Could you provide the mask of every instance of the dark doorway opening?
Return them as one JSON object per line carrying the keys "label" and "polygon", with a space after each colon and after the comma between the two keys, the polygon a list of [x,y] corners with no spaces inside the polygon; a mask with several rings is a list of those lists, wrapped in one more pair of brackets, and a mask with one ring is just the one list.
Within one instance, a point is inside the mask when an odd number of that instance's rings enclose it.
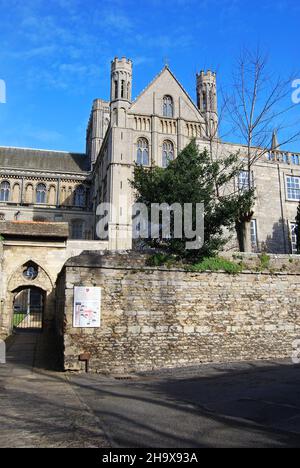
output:
{"label": "dark doorway opening", "polygon": [[44,291],[36,287],[27,287],[16,289],[13,302],[13,326],[15,330],[43,330],[43,320],[45,301],[45,295]]}

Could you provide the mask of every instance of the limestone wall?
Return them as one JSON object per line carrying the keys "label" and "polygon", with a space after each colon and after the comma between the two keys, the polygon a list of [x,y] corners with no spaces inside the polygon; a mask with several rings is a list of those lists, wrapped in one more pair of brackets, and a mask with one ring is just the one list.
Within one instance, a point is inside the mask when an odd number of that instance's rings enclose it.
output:
{"label": "limestone wall", "polygon": [[[65,318],[60,317],[60,324],[65,323],[65,352],[64,361],[66,370],[81,370],[84,366],[77,360],[80,353],[91,352],[91,371],[122,373],[168,367],[195,365],[199,363],[283,358],[291,356],[293,340],[300,337],[300,274],[287,271],[270,274],[249,272],[234,276],[223,273],[203,273],[145,268],[136,259],[92,256],[83,256],[68,262],[60,279],[60,304],[65,304]],[[100,329],[74,329],[72,325],[73,301],[73,289],[75,285],[88,286],[100,286],[102,290],[102,324]]]}

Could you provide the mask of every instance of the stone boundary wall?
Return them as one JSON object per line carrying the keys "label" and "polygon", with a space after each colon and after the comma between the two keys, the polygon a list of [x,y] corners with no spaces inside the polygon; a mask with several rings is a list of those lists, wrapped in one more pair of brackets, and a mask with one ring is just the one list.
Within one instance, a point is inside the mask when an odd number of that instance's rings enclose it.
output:
{"label": "stone boundary wall", "polygon": [[[91,353],[90,371],[102,373],[126,373],[156,369],[196,365],[202,363],[287,358],[292,355],[293,340],[300,338],[300,274],[293,272],[262,273],[246,272],[236,276],[223,273],[195,273],[178,270],[144,268],[144,258],[133,255],[116,256],[111,254],[96,255],[90,254],[71,259],[66,265],[59,279],[58,291],[60,308],[57,312],[58,326],[62,334],[64,327],[64,366],[66,370],[83,370],[84,366],[78,359],[81,353]],[[73,301],[73,286],[100,286],[102,290],[102,324],[100,329],[76,329],[72,327]]]}

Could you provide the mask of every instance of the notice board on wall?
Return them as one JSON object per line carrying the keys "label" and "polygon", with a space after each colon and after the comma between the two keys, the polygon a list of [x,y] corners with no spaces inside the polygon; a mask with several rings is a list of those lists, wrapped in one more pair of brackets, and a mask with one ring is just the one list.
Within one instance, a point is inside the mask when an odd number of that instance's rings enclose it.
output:
{"label": "notice board on wall", "polygon": [[73,328],[99,328],[101,325],[101,309],[102,289],[98,287],[74,287],[74,301],[73,324]]}

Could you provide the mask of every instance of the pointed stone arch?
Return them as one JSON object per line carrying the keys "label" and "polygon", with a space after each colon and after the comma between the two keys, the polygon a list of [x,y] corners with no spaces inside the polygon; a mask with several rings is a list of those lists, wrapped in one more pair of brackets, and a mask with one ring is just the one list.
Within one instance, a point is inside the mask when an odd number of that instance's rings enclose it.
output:
{"label": "pointed stone arch", "polygon": [[[53,290],[54,286],[51,279],[49,275],[44,268],[39,265],[39,263],[32,258],[31,258],[26,261],[21,263],[15,270],[13,274],[10,277],[8,283],[8,291],[12,292],[21,287],[36,287],[41,289],[46,292],[50,292]],[[38,274],[36,278],[32,280],[29,279],[24,276],[24,270],[28,264],[34,264],[38,269]]]}
{"label": "pointed stone arch", "polygon": [[[10,277],[8,281],[7,296],[7,316],[10,317],[10,328],[12,329],[14,297],[16,293],[24,289],[36,289],[41,290],[44,294],[43,323],[43,328],[48,329],[54,327],[55,313],[55,287],[48,272],[33,258],[31,258],[26,261],[21,263],[15,270]],[[32,279],[25,276],[24,272],[29,265],[35,266],[38,270],[37,276]]]}

